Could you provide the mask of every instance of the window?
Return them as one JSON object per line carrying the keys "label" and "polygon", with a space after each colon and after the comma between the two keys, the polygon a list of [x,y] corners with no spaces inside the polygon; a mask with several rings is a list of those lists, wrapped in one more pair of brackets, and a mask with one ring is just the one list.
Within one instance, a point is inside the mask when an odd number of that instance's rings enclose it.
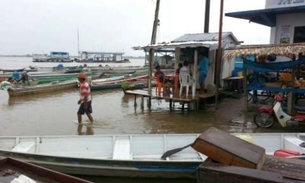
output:
{"label": "window", "polygon": [[300,26],[302,27],[295,27],[294,36],[294,43],[298,43],[305,42],[305,26]]}

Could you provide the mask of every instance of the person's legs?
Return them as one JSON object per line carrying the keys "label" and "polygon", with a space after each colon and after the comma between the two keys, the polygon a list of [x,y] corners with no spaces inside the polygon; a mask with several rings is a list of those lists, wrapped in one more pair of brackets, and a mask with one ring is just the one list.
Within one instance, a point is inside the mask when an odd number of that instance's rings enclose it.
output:
{"label": "person's legs", "polygon": [[205,79],[206,77],[206,73],[200,73],[199,76],[200,90],[201,95],[203,92],[204,94],[204,88],[205,90],[204,85]]}
{"label": "person's legs", "polygon": [[77,115],[78,117],[78,123],[82,123],[82,115],[78,113]]}
{"label": "person's legs", "polygon": [[90,121],[90,122],[94,122],[93,118],[91,114],[92,113],[86,113],[87,116]]}
{"label": "person's legs", "polygon": [[92,107],[91,102],[90,100],[87,104],[86,114],[88,118],[90,121],[90,122],[94,122],[93,118],[91,114],[92,112]]}
{"label": "person's legs", "polygon": [[82,123],[82,116],[84,113],[84,104],[82,103],[79,108],[79,109],[77,113],[78,119],[78,123]]}

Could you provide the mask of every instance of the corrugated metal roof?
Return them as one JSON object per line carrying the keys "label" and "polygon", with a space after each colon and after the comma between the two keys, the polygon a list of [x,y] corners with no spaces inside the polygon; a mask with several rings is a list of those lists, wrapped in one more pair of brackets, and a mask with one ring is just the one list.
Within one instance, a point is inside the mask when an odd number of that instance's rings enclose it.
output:
{"label": "corrugated metal roof", "polygon": [[[218,41],[218,32],[216,33],[202,33],[190,34],[186,34],[170,42],[173,42],[171,43],[184,42],[191,42],[189,41],[197,42],[214,41]],[[233,40],[235,40],[238,45],[238,41],[234,35],[230,32],[223,32],[222,35],[222,39],[226,39],[229,36],[231,36]]]}
{"label": "corrugated metal roof", "polygon": [[159,44],[149,45],[141,47],[134,47],[135,50],[143,49],[146,50],[151,48],[156,49],[173,49],[177,47],[181,48],[192,47],[205,47],[210,49],[211,50],[217,49],[218,45],[218,41],[195,41],[197,42],[191,41],[189,41],[187,42],[168,43],[161,43]]}

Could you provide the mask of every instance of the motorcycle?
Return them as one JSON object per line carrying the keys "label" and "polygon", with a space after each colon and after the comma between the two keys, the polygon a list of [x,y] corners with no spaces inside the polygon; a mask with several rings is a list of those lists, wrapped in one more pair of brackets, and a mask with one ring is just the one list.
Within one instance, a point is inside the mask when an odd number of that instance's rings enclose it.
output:
{"label": "motorcycle", "polygon": [[275,100],[273,106],[265,106],[259,107],[258,112],[255,114],[254,119],[254,123],[258,126],[264,128],[268,128],[272,127],[275,123],[277,121],[282,127],[293,126],[305,125],[305,107],[295,106],[294,109],[298,112],[293,116],[291,116],[284,111],[282,107],[283,95],[282,93],[277,93],[279,94],[275,95]]}

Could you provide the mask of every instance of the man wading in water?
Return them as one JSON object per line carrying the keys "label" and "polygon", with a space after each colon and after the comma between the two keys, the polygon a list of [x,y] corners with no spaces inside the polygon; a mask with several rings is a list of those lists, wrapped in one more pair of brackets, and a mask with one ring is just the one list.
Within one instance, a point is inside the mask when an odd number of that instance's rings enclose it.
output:
{"label": "man wading in water", "polygon": [[80,99],[78,100],[78,104],[81,104],[77,113],[78,119],[78,123],[82,123],[82,115],[86,113],[91,123],[92,122],[94,121],[92,115],[91,116],[92,111],[91,100],[91,93],[89,84],[86,81],[87,77],[86,74],[81,72],[78,76],[78,81],[80,82],[79,91]]}

